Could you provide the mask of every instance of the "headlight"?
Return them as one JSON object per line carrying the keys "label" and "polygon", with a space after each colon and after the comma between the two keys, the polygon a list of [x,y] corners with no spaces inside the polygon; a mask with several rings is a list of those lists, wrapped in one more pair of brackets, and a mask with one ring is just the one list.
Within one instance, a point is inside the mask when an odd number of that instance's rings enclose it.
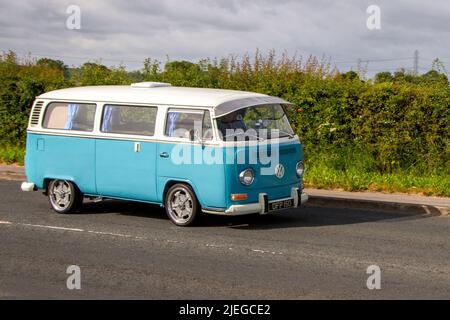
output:
{"label": "headlight", "polygon": [[239,174],[239,179],[242,184],[247,186],[252,184],[254,180],[254,173],[252,169],[246,169]]}
{"label": "headlight", "polygon": [[303,176],[304,170],[304,166],[303,161],[302,163],[301,161],[297,163],[296,168],[296,172],[298,176],[299,177]]}

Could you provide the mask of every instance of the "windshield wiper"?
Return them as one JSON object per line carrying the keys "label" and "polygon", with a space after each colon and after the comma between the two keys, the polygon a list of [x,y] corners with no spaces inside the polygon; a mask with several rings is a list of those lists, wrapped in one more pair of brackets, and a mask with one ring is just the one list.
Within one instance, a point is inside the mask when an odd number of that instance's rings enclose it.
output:
{"label": "windshield wiper", "polygon": [[296,135],[289,132],[281,130],[278,131],[281,133],[286,134],[289,138],[290,139],[294,138],[295,136]]}
{"label": "windshield wiper", "polygon": [[231,137],[241,135],[246,135],[247,137],[251,137],[250,136],[255,138],[259,141],[263,141],[266,139],[263,139],[263,138],[256,135],[244,133],[234,133],[227,135],[222,138],[225,140],[227,140],[228,137]]}

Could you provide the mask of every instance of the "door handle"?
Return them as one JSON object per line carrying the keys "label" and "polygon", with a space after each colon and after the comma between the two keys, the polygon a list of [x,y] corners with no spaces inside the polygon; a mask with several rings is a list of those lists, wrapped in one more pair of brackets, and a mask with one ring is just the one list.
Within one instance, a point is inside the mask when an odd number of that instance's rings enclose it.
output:
{"label": "door handle", "polygon": [[169,154],[166,152],[162,152],[161,154],[160,152],[160,157],[163,158],[169,158]]}
{"label": "door handle", "polygon": [[141,150],[141,144],[139,142],[135,142],[134,147],[134,152],[139,153]]}

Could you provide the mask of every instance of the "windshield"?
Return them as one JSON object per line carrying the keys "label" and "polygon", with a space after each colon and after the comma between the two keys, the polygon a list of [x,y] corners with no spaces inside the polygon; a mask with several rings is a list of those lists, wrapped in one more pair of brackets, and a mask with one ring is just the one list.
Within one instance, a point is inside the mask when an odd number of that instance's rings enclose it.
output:
{"label": "windshield", "polygon": [[281,104],[268,104],[266,105],[261,105],[244,108],[218,118],[217,119],[217,123],[222,140],[233,140],[241,138],[241,136],[245,136],[250,139],[263,140],[278,137],[293,137],[294,133],[290,125],[286,114]]}

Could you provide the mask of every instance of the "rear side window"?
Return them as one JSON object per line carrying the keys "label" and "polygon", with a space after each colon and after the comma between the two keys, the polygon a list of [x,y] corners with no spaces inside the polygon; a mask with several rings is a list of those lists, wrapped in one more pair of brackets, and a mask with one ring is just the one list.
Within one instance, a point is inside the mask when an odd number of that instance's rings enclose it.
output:
{"label": "rear side window", "polygon": [[185,138],[188,139],[190,130],[197,130],[202,131],[202,140],[213,140],[212,126],[209,111],[197,110],[175,109],[169,109],[167,114],[165,130],[165,135],[169,137]]}
{"label": "rear side window", "polygon": [[65,103],[59,102],[49,103],[46,109],[43,122],[43,127],[50,129],[70,130],[83,131],[91,131],[93,130],[96,107],[95,104]]}
{"label": "rear side window", "polygon": [[101,130],[102,132],[111,133],[125,134],[138,135],[153,136],[154,134],[157,111],[156,107],[133,106],[127,105],[105,105],[103,111]]}

